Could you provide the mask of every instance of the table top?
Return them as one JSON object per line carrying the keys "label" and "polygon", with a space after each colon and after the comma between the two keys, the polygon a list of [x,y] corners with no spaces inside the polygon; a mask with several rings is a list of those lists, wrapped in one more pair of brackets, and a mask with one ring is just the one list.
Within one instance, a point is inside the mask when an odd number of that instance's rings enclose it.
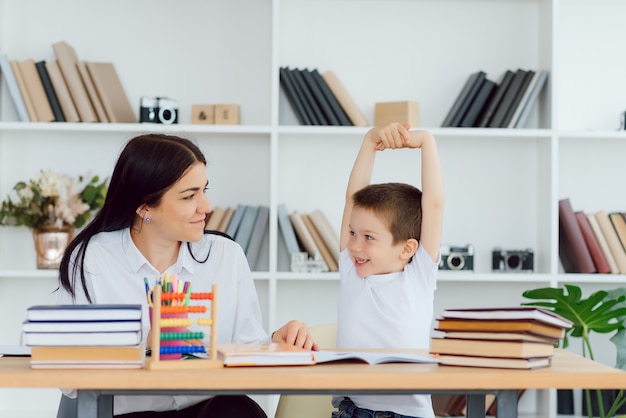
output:
{"label": "table top", "polygon": [[0,357],[0,387],[30,388],[61,387],[96,390],[118,389],[141,390],[217,390],[272,391],[276,393],[293,390],[310,391],[359,390],[450,390],[455,389],[474,390],[497,389],[575,389],[579,388],[616,389],[626,388],[626,372],[590,360],[562,349],[556,349],[550,367],[532,370],[517,370],[486,368],[442,366],[435,364],[393,363],[375,365],[353,362],[335,362],[310,366],[290,366],[238,367],[197,370],[97,369],[34,370],[30,366],[28,357]]}

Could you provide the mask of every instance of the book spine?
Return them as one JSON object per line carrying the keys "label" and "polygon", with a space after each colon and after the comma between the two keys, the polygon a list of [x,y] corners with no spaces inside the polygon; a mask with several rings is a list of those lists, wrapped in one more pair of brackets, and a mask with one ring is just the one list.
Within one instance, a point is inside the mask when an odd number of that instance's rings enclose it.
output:
{"label": "book spine", "polygon": [[35,63],[33,59],[28,59],[19,63],[23,79],[37,116],[37,120],[41,122],[50,122],[56,120],[53,112]]}
{"label": "book spine", "polygon": [[500,103],[499,103],[494,115],[489,124],[489,127],[496,128],[505,127],[504,122],[507,113],[519,91],[524,81],[527,71],[520,69],[518,69],[515,74]]}
{"label": "book spine", "polygon": [[613,256],[618,267],[620,274],[626,274],[626,254],[625,254],[616,232],[611,223],[608,212],[605,210],[601,210],[595,213],[596,218]]}
{"label": "book spine", "polygon": [[488,127],[502,99],[505,95],[508,88],[514,76],[514,72],[507,70],[503,76],[501,81],[488,104],[486,108],[482,113],[477,124],[477,127]]}
{"label": "book spine", "polygon": [[314,78],[323,94],[326,98],[334,113],[342,126],[352,126],[352,123],[342,107],[322,76],[317,69],[313,69],[311,72]]}
{"label": "book spine", "polygon": [[584,212],[578,211],[574,214],[588,249],[592,257],[597,273],[603,274],[610,273],[611,270],[598,241],[597,240],[590,224]]}
{"label": "book spine", "polygon": [[318,122],[318,125],[328,125],[328,122],[325,116],[316,100],[314,95],[309,86],[306,82],[304,76],[304,70],[295,68],[291,70],[293,78],[298,86],[315,117],[314,119]]}
{"label": "book spine", "polygon": [[88,95],[90,102],[94,109],[96,114],[97,120],[100,122],[106,123],[110,121],[109,120],[106,113],[100,98],[97,93],[92,78],[89,73],[87,69],[86,63],[84,61],[80,61],[76,64],[80,76],[82,80]]}
{"label": "book spine", "polygon": [[46,67],[46,61],[40,61],[36,63],[36,67],[44,88],[47,97],[54,115],[55,121],[60,122],[65,122],[66,120],[64,115],[56,93]]}
{"label": "book spine", "polygon": [[310,70],[306,69],[300,70],[300,71],[306,84],[307,84],[313,96],[318,107],[321,111],[326,120],[328,125],[338,126],[341,125],[338,119],[314,78]]}
{"label": "book spine", "polygon": [[559,253],[564,269],[566,273],[595,273],[596,269],[575,216],[570,202],[568,198],[559,201]]}
{"label": "book spine", "polygon": [[78,113],[72,99],[69,91],[61,73],[60,68],[56,59],[51,61],[46,61],[45,65],[59,102],[65,118],[67,122],[79,122],[80,120]]}
{"label": "book spine", "polygon": [[590,225],[599,244],[603,252],[605,258],[610,268],[610,272],[613,274],[619,274],[619,269],[607,242],[607,241],[599,225],[595,215],[592,213],[587,213],[586,216]]}
{"label": "book spine", "polygon": [[542,70],[536,84],[533,87],[528,99],[524,105],[519,117],[515,124],[515,128],[521,128],[525,125],[528,118],[534,106],[537,101],[540,94],[547,80],[549,72],[546,70]]}
{"label": "book spine", "polygon": [[280,84],[297,118],[302,125],[312,125],[312,122],[308,115],[299,95],[294,85],[287,67],[281,67],[279,70]]}
{"label": "book spine", "polygon": [[516,112],[527,90],[535,75],[535,71],[527,71],[522,82],[518,91],[510,105],[502,122],[501,127],[506,128],[512,128],[513,126],[511,123]]}
{"label": "book spine", "polygon": [[0,69],[10,94],[11,98],[16,110],[19,120],[23,122],[29,122],[30,118],[23,98],[14,73],[12,69],[11,64],[6,54],[0,54]]}
{"label": "book spine", "polygon": [[29,118],[30,122],[37,122],[38,118],[31,98],[29,94],[27,89],[26,84],[21,71],[21,67],[16,60],[12,60],[10,63],[12,71],[14,75],[17,84]]}
{"label": "book spine", "polygon": [[492,80],[485,79],[483,82],[481,87],[471,104],[467,112],[459,125],[461,127],[474,127],[479,116],[485,106],[488,102],[496,87],[496,85]]}
{"label": "book spine", "polygon": [[476,93],[480,85],[486,76],[486,72],[480,71],[470,75],[449,111],[441,126],[444,127],[456,127],[462,119],[461,110],[471,99],[471,95]]}
{"label": "book spine", "polygon": [[347,115],[354,126],[369,126],[369,123],[343,85],[335,73],[329,70],[323,73],[322,77],[325,81],[341,105]]}

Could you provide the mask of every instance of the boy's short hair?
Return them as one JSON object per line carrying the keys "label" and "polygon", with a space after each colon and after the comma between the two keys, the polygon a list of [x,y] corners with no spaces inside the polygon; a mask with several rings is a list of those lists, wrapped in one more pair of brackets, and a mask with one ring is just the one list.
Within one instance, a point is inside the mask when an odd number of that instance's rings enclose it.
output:
{"label": "boy's short hair", "polygon": [[386,222],[393,238],[394,245],[402,241],[413,238],[419,241],[421,234],[421,225],[422,213],[421,202],[422,192],[417,188],[411,185],[403,183],[382,183],[368,185],[354,194],[353,199],[354,208],[369,210]]}

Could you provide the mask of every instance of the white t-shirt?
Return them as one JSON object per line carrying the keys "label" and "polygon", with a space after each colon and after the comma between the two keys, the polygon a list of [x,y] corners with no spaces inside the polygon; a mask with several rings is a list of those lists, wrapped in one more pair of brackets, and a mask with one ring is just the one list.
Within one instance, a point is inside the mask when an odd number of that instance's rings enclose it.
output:
{"label": "white t-shirt", "polygon": [[[166,270],[170,275],[178,274],[179,280],[190,281],[194,292],[210,292],[213,284],[218,284],[218,343],[237,343],[270,342],[270,337],[263,328],[261,314],[255,287],[247,260],[240,244],[218,235],[205,234],[202,240],[191,244],[191,250],[196,259],[202,261],[209,256],[205,263],[195,262],[185,242],[181,245],[177,262]],[[143,304],[143,334],[146,339],[150,324],[144,278],[145,276],[153,286],[157,277],[162,275],[147,261],[134,244],[130,235],[130,229],[97,233],[88,244],[84,265],[87,285],[93,302],[97,304],[116,303]],[[158,411],[183,409],[211,396],[123,396],[114,396],[114,415],[140,411]],[[60,304],[88,304],[77,274],[76,299],[72,300],[68,292],[61,288],[56,301]],[[63,389],[69,397],[76,397],[76,391]]]}
{"label": "white t-shirt", "polygon": [[[425,349],[429,347],[433,315],[433,305],[438,263],[431,260],[427,252],[420,245],[411,262],[406,264],[402,272],[374,275],[364,278],[358,276],[347,249],[341,252],[339,260],[340,284],[338,307],[338,322],[337,347],[350,349],[369,348]],[[423,417],[434,417],[429,395],[349,395],[350,399],[359,407],[376,411],[391,411],[404,415]],[[343,396],[333,396],[333,405],[338,406]]]}

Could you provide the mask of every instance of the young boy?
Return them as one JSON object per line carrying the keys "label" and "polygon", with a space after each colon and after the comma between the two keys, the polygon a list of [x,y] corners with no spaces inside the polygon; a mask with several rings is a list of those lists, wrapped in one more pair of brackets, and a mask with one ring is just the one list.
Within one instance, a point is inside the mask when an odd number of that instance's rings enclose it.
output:
{"label": "young boy", "polygon": [[[426,131],[408,131],[409,124],[392,123],[386,126],[373,128],[366,134],[350,175],[340,235],[340,292],[339,296],[337,346],[349,348],[378,348],[423,349],[429,347],[434,295],[438,266],[443,214],[443,181],[438,153],[434,137]],[[362,396],[333,396],[333,405],[339,409],[333,413],[333,418],[344,418],[361,416],[410,417],[430,417],[434,416],[429,395],[366,395]],[[401,148],[421,148],[421,167],[422,191],[410,185],[400,183],[370,184],[376,152]],[[417,164],[406,169],[417,171]],[[388,413],[376,415],[378,411]]]}

